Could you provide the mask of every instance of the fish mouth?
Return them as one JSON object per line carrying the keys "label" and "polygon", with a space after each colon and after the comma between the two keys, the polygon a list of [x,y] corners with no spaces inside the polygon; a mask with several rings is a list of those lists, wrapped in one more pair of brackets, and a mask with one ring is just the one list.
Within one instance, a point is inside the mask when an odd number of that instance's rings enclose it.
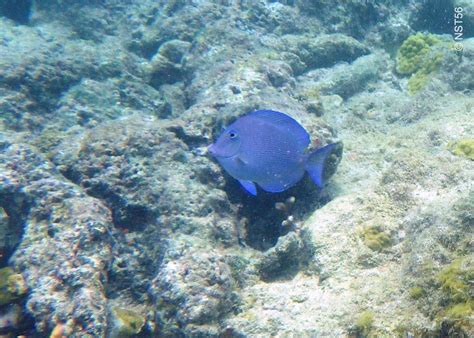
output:
{"label": "fish mouth", "polygon": [[214,144],[210,144],[206,149],[207,149],[207,153],[213,156],[215,156],[216,153]]}
{"label": "fish mouth", "polygon": [[212,144],[207,147],[207,153],[211,155],[212,156],[216,157],[220,157],[216,149],[215,144]]}
{"label": "fish mouth", "polygon": [[215,144],[212,144],[207,147],[207,153],[214,157],[219,158],[223,158],[232,157],[230,156],[224,156],[217,151]]}

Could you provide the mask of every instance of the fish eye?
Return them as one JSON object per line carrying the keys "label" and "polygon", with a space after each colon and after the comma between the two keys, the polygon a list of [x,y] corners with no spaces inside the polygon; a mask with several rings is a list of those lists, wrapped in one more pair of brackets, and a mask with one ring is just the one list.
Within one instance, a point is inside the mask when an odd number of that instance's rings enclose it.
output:
{"label": "fish eye", "polygon": [[229,134],[230,138],[232,139],[236,137],[237,137],[237,133],[235,131],[231,131]]}

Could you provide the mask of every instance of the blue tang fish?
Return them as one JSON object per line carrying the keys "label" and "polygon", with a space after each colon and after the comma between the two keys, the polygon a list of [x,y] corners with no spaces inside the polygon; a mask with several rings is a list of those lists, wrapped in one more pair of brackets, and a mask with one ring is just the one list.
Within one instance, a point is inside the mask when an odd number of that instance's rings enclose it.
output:
{"label": "blue tang fish", "polygon": [[306,170],[318,187],[323,188],[324,163],[337,143],[330,144],[309,153],[304,152],[310,143],[309,133],[296,121],[284,113],[268,110],[259,110],[241,117],[225,129],[216,142],[208,147],[208,151],[224,168],[230,175],[239,181],[246,191],[253,195],[257,194],[256,183],[265,191],[274,193],[283,191],[293,186],[302,179]]}

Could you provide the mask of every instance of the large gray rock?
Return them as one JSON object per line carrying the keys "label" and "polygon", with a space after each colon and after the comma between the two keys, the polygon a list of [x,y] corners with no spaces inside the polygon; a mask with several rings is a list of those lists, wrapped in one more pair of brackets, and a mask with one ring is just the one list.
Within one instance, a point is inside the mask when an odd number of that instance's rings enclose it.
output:
{"label": "large gray rock", "polygon": [[[105,291],[107,280],[107,269],[111,261],[111,239],[112,221],[109,211],[102,202],[87,195],[75,185],[65,179],[55,170],[54,166],[29,147],[22,144],[10,144],[4,148],[0,156],[0,186],[1,206],[10,214],[21,218],[20,224],[24,227],[22,241],[10,260],[11,264],[23,274],[30,292],[27,299],[26,308],[35,319],[37,332],[46,334],[51,331],[58,322],[65,323],[69,321],[71,336],[102,336],[106,328],[106,300]],[[13,199],[18,203],[10,203]]]}
{"label": "large gray rock", "polygon": [[[176,255],[171,249],[170,256],[165,259],[158,274],[152,283],[150,291],[156,303],[157,309],[157,321],[161,326],[160,331],[167,336],[173,336],[183,334],[187,336],[217,336],[220,331],[219,321],[230,313],[236,310],[237,295],[234,290],[236,286],[229,267],[217,251],[203,252],[195,251]],[[182,246],[178,252],[184,250]]]}
{"label": "large gray rock", "polygon": [[[81,122],[81,117],[71,114],[64,114],[64,109],[56,109],[63,94],[84,79],[94,79],[98,81],[121,74],[127,67],[121,59],[122,53],[119,46],[111,39],[103,43],[102,49],[84,40],[73,41],[65,28],[50,24],[42,27],[15,26],[9,22],[0,20],[0,25],[4,37],[0,44],[0,53],[2,57],[0,61],[0,105],[4,113],[0,118],[7,127],[17,130],[37,130],[49,125],[69,126]],[[99,85],[94,90],[101,91],[103,96],[113,98],[114,92],[108,90],[104,84],[101,89]]]}
{"label": "large gray rock", "polygon": [[[63,174],[84,189],[89,194],[103,200],[110,209],[115,227],[123,231],[113,249],[116,256],[109,270],[110,281],[108,291],[111,296],[121,298],[127,296],[138,302],[146,302],[157,311],[157,325],[177,334],[193,332],[187,325],[196,324],[203,325],[202,331],[212,322],[216,325],[221,312],[233,304],[236,298],[227,294],[232,288],[233,280],[225,261],[215,258],[219,255],[205,253],[200,247],[213,245],[237,246],[239,240],[238,223],[233,216],[236,212],[221,189],[223,182],[219,176],[217,166],[198,154],[180,139],[180,125],[173,122],[135,116],[117,121],[102,124],[86,134],[68,140],[56,147],[53,160]],[[181,291],[176,296],[170,295],[174,311],[182,314],[182,318],[178,319],[179,326],[186,325],[181,330],[171,327],[169,309],[162,307],[161,295],[170,284],[164,280],[171,277],[169,267],[177,263],[181,256],[169,252],[183,241],[181,236],[188,237],[188,258],[183,258],[183,265],[200,276],[189,288],[199,288],[200,292],[212,294],[214,306],[199,304],[202,295]],[[202,279],[209,274],[199,271],[204,267],[214,269],[202,260],[212,262],[217,259],[219,267],[224,270],[219,282],[225,290],[216,295],[212,284],[208,286]],[[192,309],[197,312],[206,310],[206,314],[192,315],[187,313]],[[149,284],[154,277],[159,285]],[[187,278],[182,283],[189,283]]]}
{"label": "large gray rock", "polygon": [[301,96],[311,100],[311,96],[326,95],[338,95],[345,99],[355,94],[363,91],[368,87],[376,83],[387,69],[389,65],[387,56],[382,54],[371,54],[359,58],[350,64],[345,63],[337,65],[331,68],[322,69],[311,71],[299,77],[297,88]]}
{"label": "large gray rock", "polygon": [[369,53],[369,49],[360,42],[349,36],[342,34],[323,34],[315,37],[306,35],[286,35],[277,39],[278,43],[277,48],[284,52],[293,54],[298,56],[301,61],[305,64],[305,71],[317,68],[327,67],[331,67],[340,62],[351,62],[361,56]]}
{"label": "large gray rock", "polygon": [[176,40],[171,40],[162,44],[159,49],[157,54],[153,56],[150,62],[150,72],[151,76],[150,83],[156,88],[165,83],[170,84],[183,80],[186,71],[185,66],[185,56],[191,47],[191,43],[186,41]]}
{"label": "large gray rock", "polygon": [[470,70],[474,65],[474,38],[470,38],[458,43],[462,50],[456,52],[453,48],[446,53],[439,70],[440,74],[439,77],[450,85],[454,89],[459,91],[472,90],[474,89],[474,76]]}

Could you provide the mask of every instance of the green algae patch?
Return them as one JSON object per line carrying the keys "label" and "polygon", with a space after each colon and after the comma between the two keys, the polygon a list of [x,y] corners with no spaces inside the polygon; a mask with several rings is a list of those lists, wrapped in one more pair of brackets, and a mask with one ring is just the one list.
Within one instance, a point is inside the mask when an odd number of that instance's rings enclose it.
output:
{"label": "green algae patch", "polygon": [[415,94],[426,86],[430,79],[432,74],[438,69],[444,57],[443,49],[436,49],[435,46],[439,45],[443,41],[431,34],[418,33],[407,38],[398,50],[396,58],[396,69],[399,74],[404,75],[412,75],[408,81],[408,91],[411,96]]}
{"label": "green algae patch", "polygon": [[467,139],[463,139],[456,141],[451,142],[448,144],[448,148],[454,155],[458,156],[465,157],[471,160],[474,160],[474,139],[472,138],[465,138]]}
{"label": "green algae patch", "polygon": [[410,288],[409,291],[410,298],[416,300],[422,297],[426,294],[426,291],[421,287],[412,287],[414,288]]}
{"label": "green algae patch", "polygon": [[390,235],[383,230],[381,226],[368,226],[364,227],[360,232],[359,230],[359,235],[362,239],[365,245],[374,251],[381,251],[386,248],[390,246],[392,242]]}
{"label": "green algae patch", "polygon": [[367,310],[367,311],[362,312],[358,317],[355,323],[355,327],[357,330],[359,332],[365,336],[369,335],[369,334],[373,327],[374,319],[375,315],[373,311],[371,311]]}
{"label": "green algae patch", "polygon": [[13,269],[9,267],[4,268],[0,269],[0,305],[4,305],[16,300],[20,298],[25,295],[27,291],[26,284],[21,274],[16,273]]}
{"label": "green algae patch", "polygon": [[474,282],[474,256],[470,257],[469,256],[456,259],[442,270],[438,275],[438,280],[442,288],[447,294],[452,302],[458,303],[472,301],[472,285],[469,284]]}
{"label": "green algae patch", "polygon": [[442,269],[438,276],[438,281],[444,294],[447,298],[447,307],[438,313],[437,318],[438,322],[447,322],[455,328],[468,332],[474,328],[474,290],[472,286],[474,279],[474,255],[469,256],[457,258],[453,262]]}
{"label": "green algae patch", "polygon": [[470,325],[474,326],[474,301],[471,301],[464,303],[457,304],[449,307],[445,313],[445,317],[449,320],[454,322],[455,326],[462,327],[466,327]]}
{"label": "green algae patch", "polygon": [[448,308],[446,312],[446,317],[452,320],[464,320],[469,318],[470,317],[474,316],[474,301],[470,301],[465,303],[457,304]]}
{"label": "green algae patch", "polygon": [[137,335],[142,329],[145,323],[144,317],[137,313],[133,311],[128,310],[116,307],[113,307],[112,312],[115,320],[114,321],[113,328],[114,336],[119,337],[129,337]]}
{"label": "green algae patch", "polygon": [[441,323],[442,322],[449,325],[457,331],[460,337],[469,336],[467,332],[472,332],[474,329],[474,301],[471,301],[463,303],[456,304],[450,306],[443,311],[439,313],[437,317],[437,321]]}

